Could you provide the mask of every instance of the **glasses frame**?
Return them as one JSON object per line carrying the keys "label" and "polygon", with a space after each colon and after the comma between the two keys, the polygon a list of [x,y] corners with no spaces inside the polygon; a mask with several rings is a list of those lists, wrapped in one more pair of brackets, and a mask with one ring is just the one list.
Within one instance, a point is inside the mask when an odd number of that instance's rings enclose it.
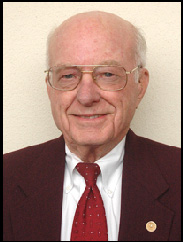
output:
{"label": "glasses frame", "polygon": [[[143,67],[140,65],[139,65],[131,70],[132,71],[126,71],[126,70],[123,66],[115,65],[58,65],[56,66],[50,67],[49,69],[44,71],[44,73],[47,73],[47,81],[52,88],[56,90],[63,91],[71,91],[75,89],[76,89],[83,77],[83,73],[91,73],[92,75],[92,77],[95,83],[100,89],[104,91],[111,91],[111,92],[123,90],[127,84],[128,80],[128,76],[136,70]],[[82,74],[80,79],[76,86],[77,87],[75,87],[71,89],[61,89],[54,87],[50,82],[49,77],[49,73],[53,67],[54,68],[56,67],[93,67],[93,69],[91,70],[80,70]],[[96,67],[116,67],[123,68],[125,70],[126,76],[126,82],[124,86],[124,87],[118,89],[112,90],[107,90],[100,87],[97,82],[95,82],[95,77],[93,77],[93,72]]]}

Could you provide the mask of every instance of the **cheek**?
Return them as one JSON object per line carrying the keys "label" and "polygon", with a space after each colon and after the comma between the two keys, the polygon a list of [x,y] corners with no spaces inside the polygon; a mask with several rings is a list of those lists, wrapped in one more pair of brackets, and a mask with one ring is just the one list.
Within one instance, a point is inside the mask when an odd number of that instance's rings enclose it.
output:
{"label": "cheek", "polygon": [[50,99],[52,112],[55,123],[58,129],[62,131],[67,130],[69,130],[69,124],[67,116],[67,110],[70,106],[72,102],[72,98],[70,94],[65,93],[57,91],[54,90],[52,94],[51,96],[50,94]]}
{"label": "cheek", "polygon": [[115,127],[117,131],[123,126],[124,116],[125,112],[125,108],[123,100],[121,100],[117,102],[116,109],[116,114],[114,122]]}
{"label": "cheek", "polygon": [[136,98],[132,94],[124,92],[116,99],[116,112],[115,123],[116,129],[124,129],[128,127],[129,126],[132,119],[135,111],[136,109],[136,101],[135,103]]}

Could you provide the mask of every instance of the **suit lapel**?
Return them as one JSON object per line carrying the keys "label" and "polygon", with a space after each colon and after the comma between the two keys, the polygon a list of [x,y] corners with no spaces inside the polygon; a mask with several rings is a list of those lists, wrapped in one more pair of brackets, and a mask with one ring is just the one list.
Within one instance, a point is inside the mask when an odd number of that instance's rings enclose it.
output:
{"label": "suit lapel", "polygon": [[[171,226],[174,213],[160,203],[159,198],[167,192],[169,188],[167,184],[161,174],[155,162],[152,157],[149,157],[149,153],[145,151],[149,148],[137,140],[140,139],[130,130],[127,136],[125,148],[125,152],[123,168],[122,193],[122,201],[121,218],[119,234],[119,241],[161,241],[168,240],[169,233]],[[146,225],[149,221],[153,221],[157,224],[157,229],[153,232],[148,232],[146,229]]]}
{"label": "suit lapel", "polygon": [[12,225],[16,241],[26,241],[24,240],[32,241],[59,241],[60,239],[61,224],[62,212],[61,214],[62,204],[63,180],[65,163],[64,142],[62,138],[57,140],[57,142],[51,145],[44,150],[36,161],[33,161],[33,165],[29,171],[27,176],[22,179],[18,184],[15,190],[14,197],[15,207],[14,205],[11,211],[12,217]]}

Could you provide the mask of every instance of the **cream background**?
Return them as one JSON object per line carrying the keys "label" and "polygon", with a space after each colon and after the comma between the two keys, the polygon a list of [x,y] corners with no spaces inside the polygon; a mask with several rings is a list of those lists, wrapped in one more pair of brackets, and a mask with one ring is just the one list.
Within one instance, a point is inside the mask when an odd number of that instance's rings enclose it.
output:
{"label": "cream background", "polygon": [[180,99],[181,85],[180,49],[181,45],[181,33],[180,29],[181,13],[181,2],[175,2],[74,2],[4,2],[3,27],[3,70],[4,74],[3,87],[3,123],[4,153],[9,152],[31,145],[35,145],[60,136],[61,132],[56,128],[51,114],[50,104],[47,95],[45,81],[44,83],[46,64],[46,41],[47,35],[52,28],[57,26],[64,20],[77,13],[94,10],[99,10],[114,13],[130,21],[137,26],[144,30],[148,48],[147,55],[147,67],[150,73],[150,82],[146,95],[137,110],[131,126],[134,131],[139,135],[147,137],[166,144],[178,146],[181,146],[180,133],[181,127],[180,114],[181,103]]}

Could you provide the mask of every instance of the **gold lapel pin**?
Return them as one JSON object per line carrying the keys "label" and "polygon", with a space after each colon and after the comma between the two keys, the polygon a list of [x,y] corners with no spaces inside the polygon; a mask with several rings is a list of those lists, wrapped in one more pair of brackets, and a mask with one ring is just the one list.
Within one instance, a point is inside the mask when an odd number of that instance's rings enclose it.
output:
{"label": "gold lapel pin", "polygon": [[154,232],[156,230],[157,226],[155,222],[154,221],[150,221],[146,223],[146,230],[149,232]]}

